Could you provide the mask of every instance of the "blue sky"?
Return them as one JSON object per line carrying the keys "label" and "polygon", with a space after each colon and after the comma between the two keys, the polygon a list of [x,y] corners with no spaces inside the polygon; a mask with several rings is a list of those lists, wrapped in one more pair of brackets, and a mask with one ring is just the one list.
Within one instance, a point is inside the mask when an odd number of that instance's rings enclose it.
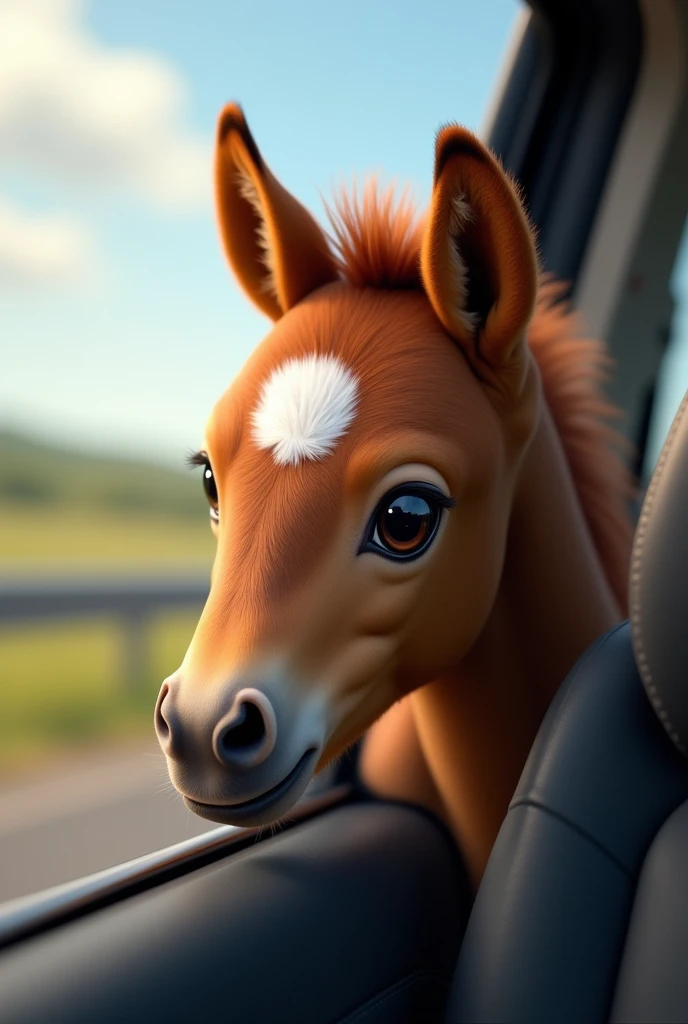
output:
{"label": "blue sky", "polygon": [[[0,0],[0,85],[11,98],[9,114],[0,104],[0,424],[75,444],[177,460],[201,440],[204,423],[214,403],[270,326],[240,293],[220,254],[211,205],[212,136],[218,111],[230,98],[241,102],[262,152],[281,181],[321,218],[321,200],[340,180],[372,170],[411,183],[420,203],[428,200],[435,130],[440,123],[455,119],[479,130],[519,8],[517,0],[440,0],[427,9],[415,2],[352,0],[344,6],[313,0],[298,3],[206,0],[191,5],[172,0]],[[8,60],[24,47],[23,60]]]}

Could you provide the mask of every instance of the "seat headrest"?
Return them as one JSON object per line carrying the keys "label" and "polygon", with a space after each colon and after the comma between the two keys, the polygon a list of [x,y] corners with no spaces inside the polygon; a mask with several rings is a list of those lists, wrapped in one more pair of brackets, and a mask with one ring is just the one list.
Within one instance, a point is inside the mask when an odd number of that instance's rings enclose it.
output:
{"label": "seat headrest", "polygon": [[684,754],[688,754],[688,392],[684,397],[662,450],[643,504],[633,546],[630,582],[630,616],[635,657],[641,677],[649,698],[672,741]]}

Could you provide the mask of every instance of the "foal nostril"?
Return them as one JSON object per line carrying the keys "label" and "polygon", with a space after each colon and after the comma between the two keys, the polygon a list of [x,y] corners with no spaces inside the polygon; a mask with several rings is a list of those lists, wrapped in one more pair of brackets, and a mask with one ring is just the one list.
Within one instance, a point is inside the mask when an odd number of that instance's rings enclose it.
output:
{"label": "foal nostril", "polygon": [[276,740],[276,718],[272,706],[264,694],[254,689],[246,689],[239,692],[236,696],[230,712],[216,726],[213,736],[213,749],[216,757],[224,765],[231,767],[253,767],[263,762],[273,750]]}
{"label": "foal nostril", "polygon": [[[175,739],[172,732],[172,716],[170,712],[168,696],[169,694],[169,685],[165,682],[161,688],[156,704],[154,716],[154,720],[155,730],[161,747],[164,753],[170,757],[174,756]],[[164,706],[167,702],[168,706]]]}
{"label": "foal nostril", "polygon": [[233,723],[226,726],[218,738],[219,744],[229,752],[249,749],[261,743],[265,735],[265,724],[260,710],[255,704],[244,701],[240,705],[234,718]]}

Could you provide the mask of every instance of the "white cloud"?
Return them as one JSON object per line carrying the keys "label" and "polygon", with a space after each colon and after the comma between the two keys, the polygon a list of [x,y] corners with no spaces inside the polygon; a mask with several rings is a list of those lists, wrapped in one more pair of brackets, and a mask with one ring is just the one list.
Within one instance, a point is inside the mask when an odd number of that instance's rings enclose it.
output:
{"label": "white cloud", "polygon": [[210,142],[184,125],[185,83],[175,69],[161,57],[145,52],[108,49],[86,31],[79,19],[81,5],[73,0],[0,0],[0,162],[45,178],[66,181],[79,188],[114,189],[137,193],[155,204],[172,209],[192,209],[206,204],[210,197]]}
{"label": "white cloud", "polygon": [[0,284],[13,286],[67,284],[82,282],[91,276],[94,268],[93,247],[90,237],[78,222],[64,215],[30,216],[0,198]]}

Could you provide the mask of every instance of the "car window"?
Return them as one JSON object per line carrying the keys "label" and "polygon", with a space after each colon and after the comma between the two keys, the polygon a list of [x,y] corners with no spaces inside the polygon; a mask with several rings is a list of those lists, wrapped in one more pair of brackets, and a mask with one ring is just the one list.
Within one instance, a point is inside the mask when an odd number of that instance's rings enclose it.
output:
{"label": "car window", "polygon": [[223,262],[213,220],[211,177],[214,126],[219,109],[230,99],[244,104],[267,159],[288,187],[321,218],[321,199],[338,181],[372,169],[410,183],[420,205],[430,194],[433,134],[440,123],[458,119],[477,131],[484,122],[521,4],[516,0],[490,0],[489,5],[441,2],[427,19],[412,4],[375,5],[353,0],[343,17],[339,8],[310,0],[295,13],[277,0],[236,6],[213,0],[194,5],[142,2],[67,4],[49,0],[0,5],[0,288],[2,296],[0,399],[0,847],[0,901],[91,872],[208,829],[172,793],[152,728],[153,705],[162,679],[179,666],[208,586],[214,546],[200,476],[182,468],[186,454],[202,445],[204,420],[267,326],[243,298]]}
{"label": "car window", "polygon": [[644,478],[649,479],[674,417],[683,398],[688,389],[688,227],[685,227],[669,286],[673,303],[673,314],[667,328],[667,344],[658,375],[644,468]]}

